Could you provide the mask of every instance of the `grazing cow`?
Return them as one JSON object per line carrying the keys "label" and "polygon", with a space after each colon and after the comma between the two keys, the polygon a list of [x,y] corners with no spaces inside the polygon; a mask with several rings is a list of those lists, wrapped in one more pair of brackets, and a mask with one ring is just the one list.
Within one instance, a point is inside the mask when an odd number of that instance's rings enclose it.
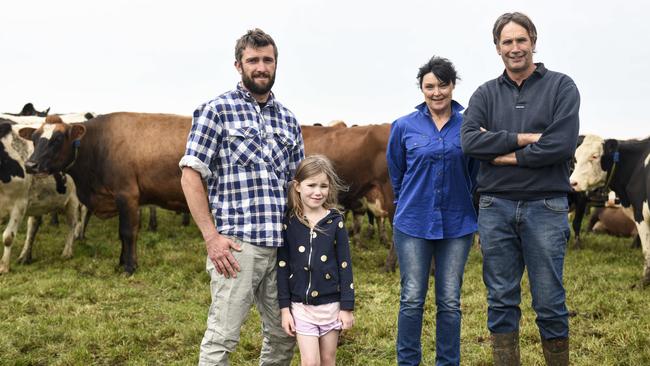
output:
{"label": "grazing cow", "polygon": [[32,259],[32,248],[37,231],[41,222],[41,215],[52,212],[65,212],[70,229],[66,239],[62,257],[67,258],[72,257],[72,247],[74,238],[79,235],[81,228],[79,217],[80,204],[77,197],[74,184],[67,184],[64,193],[52,177],[38,177],[25,174],[25,162],[33,150],[33,145],[29,142],[21,139],[16,130],[17,125],[8,123],[0,123],[0,217],[10,216],[2,237],[4,247],[4,251],[0,265],[0,274],[9,272],[10,266],[11,247],[16,235],[17,230],[25,215],[29,216],[26,239],[23,249],[19,257],[19,263],[30,263]]}
{"label": "grazing cow", "polygon": [[[395,211],[393,203],[393,193],[388,174],[386,155],[386,148],[390,131],[390,124],[349,127],[351,128],[336,127],[302,126],[302,130],[306,155],[315,154],[323,154],[331,160],[339,176],[349,186],[349,190],[340,194],[340,203],[345,207],[357,207],[359,199],[363,198],[371,189],[376,188],[386,206],[382,210],[387,212],[387,216],[391,221]],[[386,270],[394,271],[396,259],[392,243],[385,267]]]}
{"label": "grazing cow", "polygon": [[180,183],[181,172],[177,164],[184,153],[186,140],[191,124],[191,117],[165,114],[153,114],[120,112],[99,116],[83,124],[67,124],[56,118],[49,118],[39,129],[25,128],[20,130],[21,136],[34,141],[35,151],[26,164],[28,173],[53,173],[65,171],[74,179],[80,201],[100,219],[119,215],[119,235],[122,245],[119,263],[129,275],[137,268],[137,252],[136,245],[139,226],[139,206],[144,205],[155,205],[175,211],[188,211]]}
{"label": "grazing cow", "polygon": [[576,191],[590,191],[599,187],[606,187],[614,191],[619,198],[625,212],[636,224],[644,255],[644,269],[641,284],[643,288],[650,284],[650,210],[648,203],[650,196],[650,139],[621,141],[613,139],[604,140],[600,137],[593,135],[587,135],[575,154],[576,161],[575,169],[570,178],[572,187]]}

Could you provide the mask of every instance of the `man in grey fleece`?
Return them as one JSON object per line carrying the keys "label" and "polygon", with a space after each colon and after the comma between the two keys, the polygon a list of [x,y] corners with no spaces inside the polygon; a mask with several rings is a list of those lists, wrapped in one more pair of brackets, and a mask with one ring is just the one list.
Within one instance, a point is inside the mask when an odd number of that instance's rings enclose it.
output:
{"label": "man in grey fleece", "polygon": [[519,331],[521,292],[521,279],[525,268],[528,272],[532,300],[547,365],[569,365],[569,331],[565,292],[562,281],[564,257],[569,234],[567,193],[571,190],[569,182],[569,165],[576,147],[579,125],[579,93],[572,79],[563,74],[546,69],[542,63],[532,63],[538,34],[535,26],[526,15],[516,12],[503,14],[494,24],[493,37],[496,48],[506,67],[502,75],[481,85],[472,96],[464,115],[461,137],[463,152],[481,161],[478,178],[479,206],[479,229],[483,259],[483,278],[488,291],[488,328],[492,335],[492,345],[495,365],[519,365]]}

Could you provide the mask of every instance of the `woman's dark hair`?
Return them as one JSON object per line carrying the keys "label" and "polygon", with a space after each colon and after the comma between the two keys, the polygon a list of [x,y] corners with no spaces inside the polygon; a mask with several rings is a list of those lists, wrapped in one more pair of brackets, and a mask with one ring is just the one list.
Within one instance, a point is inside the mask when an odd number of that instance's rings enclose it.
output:
{"label": "woman's dark hair", "polygon": [[434,76],[442,82],[456,85],[456,79],[460,80],[460,78],[457,74],[456,70],[454,66],[448,59],[436,56],[433,56],[428,62],[420,67],[417,76],[420,88],[422,87],[423,77],[430,72],[434,74]]}

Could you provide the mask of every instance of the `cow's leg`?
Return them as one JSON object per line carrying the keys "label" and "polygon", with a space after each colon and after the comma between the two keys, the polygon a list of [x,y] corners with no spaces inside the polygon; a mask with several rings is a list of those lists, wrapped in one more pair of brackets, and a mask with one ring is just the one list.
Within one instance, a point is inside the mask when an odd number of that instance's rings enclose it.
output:
{"label": "cow's leg", "polygon": [[16,202],[12,208],[8,222],[3,234],[3,238],[4,250],[2,258],[0,262],[0,274],[9,272],[10,267],[11,247],[18,228],[24,216],[27,204],[24,200],[20,202]]}
{"label": "cow's leg", "polygon": [[574,233],[574,248],[579,249],[582,247],[581,242],[581,227],[584,216],[586,211],[587,205],[587,199],[585,194],[577,194],[576,197],[575,207],[575,211],[574,216],[572,222],[572,226]]}
{"label": "cow's leg", "polygon": [[633,249],[639,248],[641,247],[641,243],[640,236],[637,234],[634,239],[630,245],[630,248]]}
{"label": "cow's leg", "polygon": [[137,249],[136,244],[140,220],[138,200],[136,196],[119,195],[116,200],[119,214],[119,236],[122,244],[122,248],[120,258],[120,264],[124,269],[127,274],[133,274],[137,267]]}
{"label": "cow's leg", "polygon": [[642,249],[644,257],[644,270],[642,280],[642,287],[644,288],[650,284],[650,222],[647,220],[637,224],[638,234],[641,240]]}
{"label": "cow's leg", "polygon": [[52,212],[50,215],[50,225],[54,226],[58,226],[59,223],[58,216],[57,212]]}
{"label": "cow's leg", "polygon": [[28,264],[32,263],[32,250],[35,237],[40,226],[42,222],[42,216],[30,216],[28,219],[26,238],[24,244],[23,249],[18,259],[18,263],[23,264]]}
{"label": "cow's leg", "polygon": [[394,246],[394,242],[392,239],[390,242],[390,246],[386,261],[384,268],[385,273],[386,272],[395,272],[397,259],[396,250]]}
{"label": "cow's leg", "polygon": [[65,245],[62,253],[60,258],[67,259],[72,258],[73,252],[73,248],[75,237],[78,237],[79,232],[82,225],[82,223],[79,216],[80,216],[79,208],[80,204],[76,196],[69,198],[66,208],[66,219],[69,229],[68,234],[66,238]]}
{"label": "cow's leg", "polygon": [[388,237],[386,227],[386,221],[387,221],[385,217],[378,217],[377,219],[377,223],[380,241],[380,242],[382,246],[387,246],[388,244]]}
{"label": "cow's leg", "polygon": [[79,206],[79,214],[80,222],[79,229],[76,235],[76,239],[81,240],[85,240],[85,234],[87,231],[87,227],[90,219],[92,215],[92,210],[88,209],[88,207],[80,203]]}
{"label": "cow's leg", "polygon": [[375,224],[377,221],[377,219],[373,213],[369,210],[367,211],[368,223],[366,230],[365,237],[366,239],[370,239],[374,237],[375,233]]}
{"label": "cow's leg", "polygon": [[361,230],[363,214],[360,214],[353,212],[353,240],[354,244],[360,247],[365,247],[362,240],[361,239]]}
{"label": "cow's leg", "polygon": [[149,206],[149,213],[148,230],[153,232],[157,231],[157,208],[154,206]]}
{"label": "cow's leg", "polygon": [[182,215],[182,220],[181,222],[182,226],[188,226],[190,223],[190,214],[186,212],[183,212]]}

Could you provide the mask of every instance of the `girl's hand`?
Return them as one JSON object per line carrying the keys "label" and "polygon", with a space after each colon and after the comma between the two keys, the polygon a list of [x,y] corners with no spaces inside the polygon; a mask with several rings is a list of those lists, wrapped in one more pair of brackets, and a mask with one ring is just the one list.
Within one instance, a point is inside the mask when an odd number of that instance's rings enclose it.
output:
{"label": "girl's hand", "polygon": [[354,316],[352,311],[344,310],[340,310],[339,313],[338,320],[341,321],[342,325],[342,329],[351,329],[354,324]]}
{"label": "girl's hand", "polygon": [[281,309],[282,327],[286,333],[290,336],[295,337],[295,325],[293,317],[290,311],[290,308],[286,307]]}

